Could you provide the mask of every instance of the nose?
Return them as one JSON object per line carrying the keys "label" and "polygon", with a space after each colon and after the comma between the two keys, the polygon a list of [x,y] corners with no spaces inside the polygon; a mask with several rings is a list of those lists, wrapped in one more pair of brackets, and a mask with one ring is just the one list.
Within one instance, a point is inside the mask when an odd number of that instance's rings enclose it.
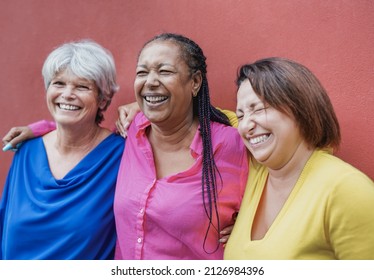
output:
{"label": "nose", "polygon": [[71,86],[67,86],[63,88],[61,95],[62,98],[65,99],[73,98],[74,94],[73,89]]}
{"label": "nose", "polygon": [[242,131],[250,134],[253,133],[256,126],[256,123],[252,115],[250,114],[246,114],[243,118],[239,125],[241,126],[241,129]]}
{"label": "nose", "polygon": [[146,81],[146,85],[150,87],[154,87],[159,85],[159,79],[158,74],[154,71],[152,71],[148,73]]}

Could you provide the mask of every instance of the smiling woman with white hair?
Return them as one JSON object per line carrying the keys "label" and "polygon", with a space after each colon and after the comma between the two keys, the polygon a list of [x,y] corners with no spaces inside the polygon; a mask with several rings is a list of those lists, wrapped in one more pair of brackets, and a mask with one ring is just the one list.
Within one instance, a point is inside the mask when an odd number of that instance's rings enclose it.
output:
{"label": "smiling woman with white hair", "polygon": [[15,155],[5,185],[0,210],[0,227],[1,245],[0,258],[5,259],[112,259],[116,239],[114,218],[112,209],[115,185],[121,156],[124,148],[124,139],[99,125],[103,118],[103,113],[109,105],[113,96],[117,90],[115,65],[111,53],[93,41],[85,40],[61,45],[48,56],[42,69],[46,90],[46,102],[51,115],[56,123],[56,129],[43,136],[25,142]]}

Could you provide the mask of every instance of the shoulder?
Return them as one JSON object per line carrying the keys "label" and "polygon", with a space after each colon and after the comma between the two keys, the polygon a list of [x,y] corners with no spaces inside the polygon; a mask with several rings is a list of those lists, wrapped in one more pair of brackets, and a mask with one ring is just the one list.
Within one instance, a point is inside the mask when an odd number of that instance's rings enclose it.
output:
{"label": "shoulder", "polygon": [[145,126],[143,125],[148,125],[150,122],[142,112],[138,112],[135,117],[133,123],[138,127]]}
{"label": "shoulder", "polygon": [[150,125],[150,122],[145,116],[142,112],[138,112],[131,123],[128,129],[128,136],[137,133],[138,131],[143,129],[143,130],[148,126]]}
{"label": "shoulder", "polygon": [[117,148],[123,148],[127,140],[120,135],[115,133],[111,133],[110,135],[105,138],[102,142],[103,145],[104,143],[107,147],[109,145],[113,145]]}
{"label": "shoulder", "polygon": [[13,159],[13,164],[21,163],[21,164],[26,166],[30,163],[30,159],[32,159],[31,164],[35,164],[35,162],[42,158],[45,153],[44,143],[43,142],[42,137],[36,137],[31,139],[30,139],[23,142],[22,143],[14,154]]}
{"label": "shoulder", "polygon": [[18,154],[20,153],[31,149],[32,150],[36,148],[38,148],[42,147],[43,142],[41,136],[37,136],[37,137],[31,139],[25,140],[27,141],[22,142],[18,149],[17,148],[16,154]]}
{"label": "shoulder", "polygon": [[320,185],[330,189],[330,200],[343,200],[347,203],[370,200],[374,204],[374,183],[368,176],[350,164],[335,156],[324,151],[316,151],[311,158],[310,165],[307,167],[309,171],[310,179],[313,180]]}
{"label": "shoulder", "polygon": [[211,130],[211,135],[214,153],[217,158],[218,159],[223,157],[227,160],[234,162],[236,161],[240,162],[245,165],[248,165],[247,156],[247,150],[236,128],[218,123],[212,121]]}
{"label": "shoulder", "polygon": [[312,168],[329,176],[325,177],[331,178],[335,180],[341,181],[362,180],[370,184],[374,182],[365,174],[361,171],[347,162],[346,162],[338,157],[333,155],[326,151],[318,150],[313,153],[310,164]]}
{"label": "shoulder", "polygon": [[225,143],[225,145],[235,147],[244,147],[244,145],[236,128],[215,122],[211,122],[211,133],[212,141],[215,143],[221,143],[219,144]]}

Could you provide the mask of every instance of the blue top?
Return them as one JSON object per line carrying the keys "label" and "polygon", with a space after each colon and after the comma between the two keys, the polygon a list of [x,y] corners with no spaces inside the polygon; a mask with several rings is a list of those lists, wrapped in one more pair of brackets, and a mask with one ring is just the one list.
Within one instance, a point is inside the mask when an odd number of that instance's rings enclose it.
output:
{"label": "blue top", "polygon": [[0,259],[19,259],[23,260],[36,259],[82,259],[113,259],[116,237],[113,210],[114,192],[118,170],[125,143],[123,138],[112,133],[79,162],[64,178],[56,180],[50,170],[46,152],[42,138],[36,138],[26,142],[15,155],[6,181],[0,206],[0,230],[1,244]]}

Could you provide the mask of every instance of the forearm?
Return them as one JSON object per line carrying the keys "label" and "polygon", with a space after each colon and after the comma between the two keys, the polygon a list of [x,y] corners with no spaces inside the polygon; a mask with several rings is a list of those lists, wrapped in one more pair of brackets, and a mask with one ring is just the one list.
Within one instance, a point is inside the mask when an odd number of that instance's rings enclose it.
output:
{"label": "forearm", "polygon": [[55,122],[51,121],[42,120],[37,122],[28,125],[28,126],[31,130],[35,136],[41,136],[46,134],[47,133],[56,129],[56,125]]}

